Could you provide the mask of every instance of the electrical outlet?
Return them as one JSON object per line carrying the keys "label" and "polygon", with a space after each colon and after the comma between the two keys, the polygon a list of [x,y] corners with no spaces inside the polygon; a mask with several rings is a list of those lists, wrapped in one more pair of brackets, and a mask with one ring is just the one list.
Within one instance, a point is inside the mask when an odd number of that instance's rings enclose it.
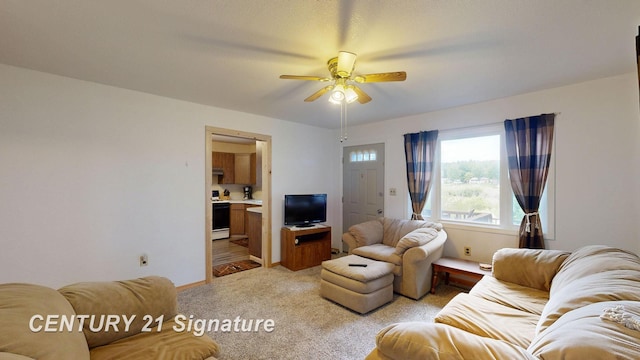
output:
{"label": "electrical outlet", "polygon": [[390,188],[389,191],[390,196],[395,196],[397,195],[397,191],[396,188]]}
{"label": "electrical outlet", "polygon": [[148,256],[145,254],[142,255],[141,254],[139,258],[140,266],[147,266],[148,264]]}
{"label": "electrical outlet", "polygon": [[471,256],[471,248],[469,247],[464,247],[464,254],[467,256]]}

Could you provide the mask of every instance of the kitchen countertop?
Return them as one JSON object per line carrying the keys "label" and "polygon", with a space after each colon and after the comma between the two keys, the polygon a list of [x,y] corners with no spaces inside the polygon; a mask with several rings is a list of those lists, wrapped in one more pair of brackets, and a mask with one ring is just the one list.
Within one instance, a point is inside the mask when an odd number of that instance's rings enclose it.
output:
{"label": "kitchen countertop", "polygon": [[262,207],[260,206],[258,207],[251,207],[246,209],[247,212],[262,213]]}
{"label": "kitchen countertop", "polygon": [[229,200],[230,203],[238,203],[247,204],[262,205],[262,200],[252,199],[250,200]]}
{"label": "kitchen countertop", "polygon": [[253,199],[251,200],[212,200],[212,203],[232,203],[247,204],[258,205],[262,205],[262,200]]}

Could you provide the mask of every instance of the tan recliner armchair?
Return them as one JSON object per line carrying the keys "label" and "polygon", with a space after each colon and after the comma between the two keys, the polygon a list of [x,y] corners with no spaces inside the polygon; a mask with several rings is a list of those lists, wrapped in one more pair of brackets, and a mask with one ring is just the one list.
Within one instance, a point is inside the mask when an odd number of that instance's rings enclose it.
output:
{"label": "tan recliner armchair", "polygon": [[439,223],[417,220],[407,220],[387,218],[380,218],[352,226],[342,237],[343,241],[349,246],[348,253],[375,260],[388,262],[394,264],[394,282],[393,287],[395,292],[414,299],[418,299],[427,293],[431,286],[432,262],[442,257],[443,246],[448,236]]}

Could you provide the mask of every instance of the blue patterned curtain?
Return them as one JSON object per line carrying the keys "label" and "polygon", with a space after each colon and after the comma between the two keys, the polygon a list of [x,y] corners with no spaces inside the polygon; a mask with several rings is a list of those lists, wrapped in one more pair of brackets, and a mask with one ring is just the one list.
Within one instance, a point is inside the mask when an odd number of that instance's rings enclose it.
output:
{"label": "blue patterned curtain", "polygon": [[521,222],[519,234],[519,248],[545,249],[542,227],[538,211],[542,194],[547,180],[549,164],[551,159],[555,114],[542,114],[542,115],[505,121],[506,141],[510,182],[517,201],[525,214]]}
{"label": "blue patterned curtain", "polygon": [[404,135],[408,187],[412,205],[412,214],[411,219],[416,220],[423,220],[421,213],[425,205],[432,181],[433,175],[433,161],[437,142],[438,130],[407,134]]}

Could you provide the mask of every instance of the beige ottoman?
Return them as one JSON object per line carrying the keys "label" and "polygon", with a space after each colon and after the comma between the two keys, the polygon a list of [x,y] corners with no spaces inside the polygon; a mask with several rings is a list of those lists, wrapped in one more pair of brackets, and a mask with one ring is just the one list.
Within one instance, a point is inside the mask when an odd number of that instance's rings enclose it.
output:
{"label": "beige ottoman", "polygon": [[[364,314],[393,300],[393,283],[394,277],[392,273],[394,264],[369,259],[355,255],[349,255],[337,259],[325,261],[322,264],[320,287],[320,295],[355,311]],[[366,267],[349,266],[349,264],[366,264]]]}

